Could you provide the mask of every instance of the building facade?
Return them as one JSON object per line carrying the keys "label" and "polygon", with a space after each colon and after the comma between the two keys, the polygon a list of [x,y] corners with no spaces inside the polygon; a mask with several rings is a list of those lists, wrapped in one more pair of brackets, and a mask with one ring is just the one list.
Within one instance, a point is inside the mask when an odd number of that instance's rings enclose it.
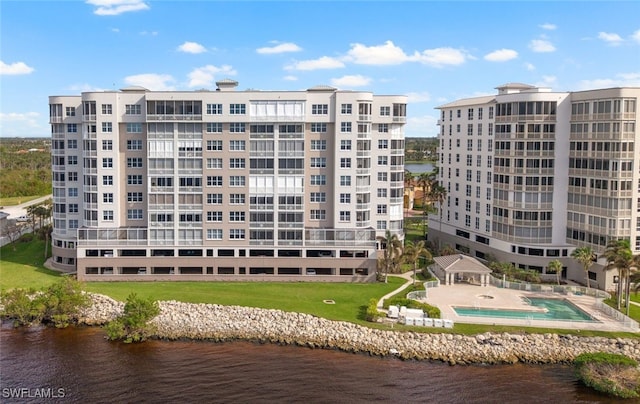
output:
{"label": "building facade", "polygon": [[586,285],[586,271],[569,255],[576,247],[589,246],[597,253],[588,274],[591,285],[603,289],[614,289],[614,272],[604,272],[605,261],[601,256],[609,239],[629,238],[633,252],[640,253],[640,133],[638,129],[640,88],[616,88],[574,92],[556,92],[519,83],[511,83],[498,87],[496,95],[459,100],[440,106],[439,137],[440,181],[447,191],[447,197],[438,214],[430,215],[429,238],[481,259],[492,258],[545,274],[550,261],[557,259],[563,263],[563,277]]}
{"label": "building facade", "polygon": [[378,238],[388,230],[403,237],[404,128],[406,121],[406,96],[378,96],[368,92],[342,91],[320,85],[305,91],[236,91],[237,81],[222,80],[215,91],[157,92],[134,86],[117,91],[87,92],[77,96],[53,96],[49,97],[52,134],[53,208],[53,265],[64,270],[76,271],[81,280],[207,280],[256,279],[346,281],[368,281],[375,278]]}

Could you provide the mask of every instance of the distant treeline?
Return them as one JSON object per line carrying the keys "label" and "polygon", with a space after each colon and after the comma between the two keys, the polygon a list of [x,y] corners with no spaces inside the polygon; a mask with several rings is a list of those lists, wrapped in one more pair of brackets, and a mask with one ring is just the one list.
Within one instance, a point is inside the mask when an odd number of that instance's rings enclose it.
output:
{"label": "distant treeline", "polygon": [[36,138],[0,138],[0,197],[4,198],[25,196],[46,195],[51,193],[51,166],[50,139]]}
{"label": "distant treeline", "polygon": [[438,138],[423,138],[407,137],[405,140],[405,161],[437,160],[437,156]]}

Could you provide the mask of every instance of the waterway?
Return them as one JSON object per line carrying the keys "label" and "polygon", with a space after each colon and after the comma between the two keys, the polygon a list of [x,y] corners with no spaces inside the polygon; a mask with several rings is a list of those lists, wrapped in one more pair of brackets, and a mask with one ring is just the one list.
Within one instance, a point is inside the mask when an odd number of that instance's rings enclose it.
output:
{"label": "waterway", "polygon": [[[392,403],[612,403],[616,401],[596,394],[578,383],[570,366],[558,365],[455,366],[434,362],[404,361],[336,351],[243,342],[220,343],[181,341],[150,341],[140,344],[125,344],[106,341],[104,331],[98,328],[72,328],[61,330],[40,327],[16,329],[5,323],[0,331],[0,402],[141,403],[173,402],[190,403],[369,403],[373,402]],[[44,400],[43,395],[58,397]],[[11,398],[12,394],[23,398]]]}
{"label": "waterway", "polygon": [[427,173],[433,171],[434,167],[435,166],[431,163],[410,163],[404,165],[405,170],[409,171],[413,174]]}

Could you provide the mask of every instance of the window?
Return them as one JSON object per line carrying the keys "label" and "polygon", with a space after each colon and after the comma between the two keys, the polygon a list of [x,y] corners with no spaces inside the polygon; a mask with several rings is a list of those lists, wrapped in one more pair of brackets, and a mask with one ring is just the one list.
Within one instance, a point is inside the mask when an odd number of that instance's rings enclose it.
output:
{"label": "window", "polygon": [[381,106],[380,109],[380,116],[390,116],[390,106]]}
{"label": "window", "polygon": [[222,204],[223,198],[222,194],[218,193],[219,194],[207,194],[207,204]]}
{"label": "window", "polygon": [[127,212],[127,219],[132,220],[142,220],[143,218],[143,210],[141,209],[128,209]]}
{"label": "window", "polygon": [[222,123],[207,123],[206,126],[206,132],[209,133],[222,133]]}
{"label": "window", "polygon": [[70,117],[75,116],[75,107],[66,107],[66,116]]}
{"label": "window", "polygon": [[230,104],[230,109],[229,113],[232,115],[244,115],[246,112],[246,104]]}
{"label": "window", "polygon": [[326,140],[311,140],[311,150],[326,150],[327,146]]}
{"label": "window", "polygon": [[113,168],[113,158],[103,158],[102,161],[102,167],[105,168]]}
{"label": "window", "polygon": [[326,175],[311,175],[310,178],[310,185],[326,185]]}
{"label": "window", "polygon": [[383,230],[387,229],[387,222],[383,220],[376,222],[376,226],[377,230]]}
{"label": "window", "polygon": [[77,124],[67,124],[67,132],[70,133],[77,133]]}
{"label": "window", "polygon": [[245,176],[230,176],[229,179],[230,179],[229,186],[232,187],[241,187],[245,186]]}
{"label": "window", "polygon": [[324,192],[311,192],[310,195],[310,202],[314,202],[321,203],[326,202],[326,193]]}
{"label": "window", "polygon": [[127,133],[142,133],[142,124],[140,123],[127,123],[126,128]]}
{"label": "window", "polygon": [[113,203],[113,193],[104,193],[103,196],[103,203]]}
{"label": "window", "polygon": [[388,124],[379,124],[378,127],[378,132],[381,133],[387,133],[389,132],[389,128]]}
{"label": "window", "polygon": [[103,220],[106,221],[113,221],[114,219],[113,214],[113,210],[107,210],[103,211]]}
{"label": "window", "polygon": [[340,211],[339,214],[339,221],[342,222],[349,222],[351,219],[351,212],[349,211]]}
{"label": "window", "polygon": [[469,108],[468,111],[468,120],[473,120],[474,116],[474,110],[473,108]]}
{"label": "window", "polygon": [[72,219],[68,221],[68,228],[71,229],[75,229],[79,227],[79,221],[76,219]]}
{"label": "window", "polygon": [[351,140],[341,140],[340,143],[340,149],[343,150],[351,150]]}
{"label": "window", "polygon": [[207,214],[207,222],[222,222],[223,218],[223,213],[220,211],[208,211]]}
{"label": "window", "polygon": [[388,164],[388,156],[378,156],[378,161],[377,159],[378,165],[383,165],[383,166]]}
{"label": "window", "polygon": [[221,187],[223,184],[223,177],[221,176],[207,176],[207,186],[210,187]]}
{"label": "window", "polygon": [[126,104],[125,107],[125,114],[128,115],[140,115],[141,113],[141,105],[139,104]]}
{"label": "window", "polygon": [[243,158],[233,158],[229,159],[229,168],[232,169],[244,169],[246,165],[245,159]]}
{"label": "window", "polygon": [[68,172],[67,175],[67,181],[78,181],[78,173],[76,172]]}
{"label": "window", "polygon": [[127,178],[127,184],[130,185],[142,185],[142,175],[128,175]]}
{"label": "window", "polygon": [[243,123],[230,123],[229,126],[229,131],[232,133],[244,133],[245,131],[245,124]]}
{"label": "window", "polygon": [[127,158],[127,167],[130,168],[142,168],[143,166],[143,162],[142,158]]}
{"label": "window", "polygon": [[378,197],[382,197],[386,198],[387,196],[387,189],[385,188],[378,188],[377,191],[377,195]]}
{"label": "window", "polygon": [[347,193],[340,193],[340,203],[346,204],[351,203],[351,194]]}
{"label": "window", "polygon": [[223,167],[223,159],[221,158],[207,158],[206,162],[207,164],[207,168],[210,169],[222,169]]}
{"label": "window", "polygon": [[317,210],[312,209],[310,212],[310,219],[313,220],[325,220],[326,218],[326,210],[323,209]]}
{"label": "window", "polygon": [[128,192],[127,195],[127,201],[130,202],[143,202],[143,193],[141,192]]}
{"label": "window", "polygon": [[328,115],[328,104],[312,104],[312,115]]}
{"label": "window", "polygon": [[311,157],[310,162],[310,167],[313,168],[326,168],[326,158],[324,157]]}
{"label": "window", "polygon": [[68,196],[71,197],[77,197],[78,195],[78,189],[76,188],[68,188]]}
{"label": "window", "polygon": [[384,182],[388,181],[388,173],[386,172],[378,172],[378,181],[380,181]]}
{"label": "window", "polygon": [[229,143],[229,150],[232,151],[245,151],[246,145],[246,141],[242,140],[231,140]]}
{"label": "window", "polygon": [[223,230],[221,229],[207,229],[207,239],[210,240],[222,240],[223,238]]}
{"label": "window", "polygon": [[110,122],[102,122],[101,128],[103,133],[111,133],[112,131],[112,123]]}
{"label": "window", "polygon": [[207,150],[210,151],[222,151],[223,149],[223,147],[222,140],[208,140],[207,143]]}
{"label": "window", "polygon": [[347,133],[352,131],[352,123],[350,122],[341,122],[341,132],[343,133]]}
{"label": "window", "polygon": [[244,222],[245,220],[245,212],[243,211],[233,211],[229,212],[229,221],[232,222]]}
{"label": "window", "polygon": [[106,175],[102,177],[102,182],[104,186],[109,186],[113,185],[113,176],[111,175]]}
{"label": "window", "polygon": [[233,193],[229,195],[229,203],[233,205],[240,205],[245,203],[245,194],[241,194]]}
{"label": "window", "polygon": [[206,114],[211,115],[218,115],[223,113],[222,104],[207,104],[206,107]]}
{"label": "window", "polygon": [[138,140],[127,140],[127,150],[142,150],[142,140],[136,139]]}
{"label": "window", "polygon": [[112,104],[102,104],[101,107],[101,111],[103,115],[111,115],[112,113]]}
{"label": "window", "polygon": [[340,167],[343,168],[351,168],[351,158],[341,158],[340,161]]}
{"label": "window", "polygon": [[380,139],[382,140],[378,140],[378,149],[388,149],[388,140],[384,139]]}
{"label": "window", "polygon": [[103,140],[102,143],[102,150],[113,150],[113,144],[111,140]]}
{"label": "window", "polygon": [[327,131],[327,124],[325,123],[311,123],[311,132],[314,133],[326,133]]}
{"label": "window", "polygon": [[342,104],[341,107],[341,114],[348,114],[348,115],[352,114],[352,104]]}
{"label": "window", "polygon": [[77,149],[77,140],[73,139],[71,139],[67,141],[67,149]]}
{"label": "window", "polygon": [[229,232],[229,238],[232,239],[245,239],[245,230],[243,229],[230,229]]}

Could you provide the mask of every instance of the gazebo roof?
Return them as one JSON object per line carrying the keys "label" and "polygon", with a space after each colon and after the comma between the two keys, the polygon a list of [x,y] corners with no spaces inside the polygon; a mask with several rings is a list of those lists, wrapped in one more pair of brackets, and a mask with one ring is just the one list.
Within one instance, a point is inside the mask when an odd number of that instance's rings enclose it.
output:
{"label": "gazebo roof", "polygon": [[468,273],[473,273],[488,274],[492,273],[492,270],[488,268],[475,258],[460,254],[434,257],[434,262],[439,266],[447,273],[459,273],[463,272]]}

